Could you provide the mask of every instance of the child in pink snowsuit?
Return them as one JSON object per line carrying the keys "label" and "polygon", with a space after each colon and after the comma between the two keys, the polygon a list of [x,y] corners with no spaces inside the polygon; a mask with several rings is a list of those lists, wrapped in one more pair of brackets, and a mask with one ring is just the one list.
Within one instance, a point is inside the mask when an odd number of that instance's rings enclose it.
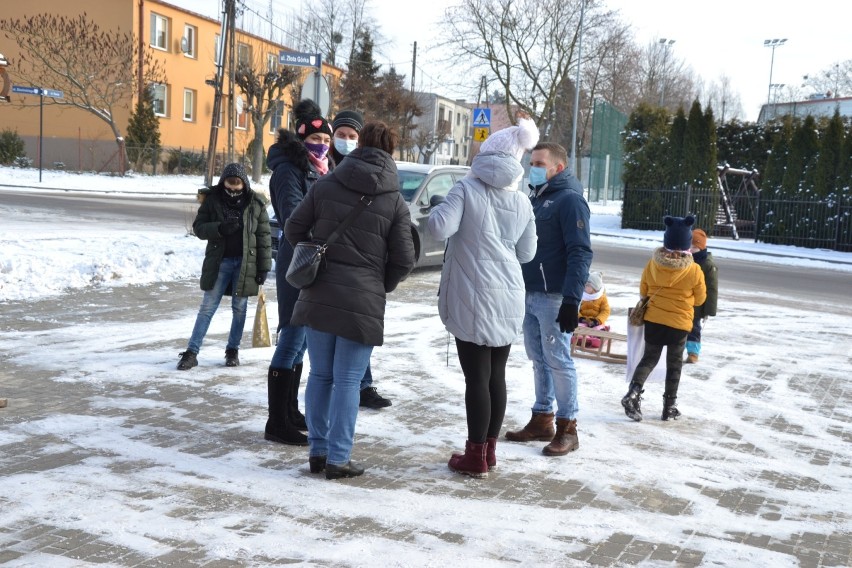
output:
{"label": "child in pink snowsuit", "polygon": [[[609,327],[606,322],[611,312],[602,279],[602,272],[591,272],[586,283],[579,310],[579,326],[609,331]],[[585,338],[578,337],[576,341],[578,345],[583,346],[581,342],[585,339],[585,348],[598,348],[601,342],[600,338],[590,336]]]}

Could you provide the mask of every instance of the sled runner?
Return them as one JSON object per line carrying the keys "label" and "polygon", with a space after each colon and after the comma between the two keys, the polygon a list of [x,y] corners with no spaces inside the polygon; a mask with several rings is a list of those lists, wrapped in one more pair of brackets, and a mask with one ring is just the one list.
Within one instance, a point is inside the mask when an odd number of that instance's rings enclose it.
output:
{"label": "sled runner", "polygon": [[[571,346],[571,356],[576,357],[599,360],[616,363],[627,364],[626,348],[627,344],[627,336],[623,334],[586,327],[579,327],[574,330]],[[585,338],[599,338],[600,342],[589,342]],[[593,348],[590,343],[597,343]],[[616,346],[613,350],[613,341]]]}

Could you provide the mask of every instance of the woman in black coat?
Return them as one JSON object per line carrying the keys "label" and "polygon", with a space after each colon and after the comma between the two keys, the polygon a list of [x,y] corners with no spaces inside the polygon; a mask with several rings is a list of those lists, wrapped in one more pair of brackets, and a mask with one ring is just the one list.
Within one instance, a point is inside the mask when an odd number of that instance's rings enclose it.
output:
{"label": "woman in black coat", "polygon": [[408,206],[399,192],[398,172],[392,156],[397,140],[396,134],[382,122],[365,124],[359,138],[359,146],[329,175],[319,179],[285,224],[285,237],[292,245],[305,240],[325,241],[362,199],[369,203],[351,225],[327,250],[326,262],[313,285],[301,291],[290,324],[307,326],[308,351],[311,363],[306,393],[306,405],[311,472],[318,473],[324,469],[328,479],[361,475],[365,470],[350,460],[359,405],[359,387],[374,346],[382,345],[386,297],[411,270],[415,261]]}
{"label": "woman in black coat", "polygon": [[[289,285],[284,277],[294,250],[286,240],[280,239],[276,262],[276,287],[278,307],[278,342],[268,370],[268,398],[269,414],[264,433],[265,440],[292,445],[307,445],[307,437],[299,430],[306,430],[305,417],[298,411],[298,394],[303,365],[302,361],[307,346],[304,326],[291,324],[292,310],[298,298],[299,290]],[[283,225],[319,177],[326,174],[331,167],[328,156],[332,133],[331,125],[321,116],[321,111],[313,101],[306,99],[296,105],[294,112],[296,119],[296,131],[279,130],[276,142],[268,150],[267,165],[273,172],[270,182],[272,204],[279,224]]]}

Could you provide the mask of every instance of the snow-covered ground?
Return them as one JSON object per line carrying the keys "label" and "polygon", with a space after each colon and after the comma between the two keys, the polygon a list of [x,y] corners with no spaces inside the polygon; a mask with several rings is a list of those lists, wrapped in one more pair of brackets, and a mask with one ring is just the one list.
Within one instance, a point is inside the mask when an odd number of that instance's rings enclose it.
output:
{"label": "snow-covered ground", "polygon": [[[173,368],[192,326],[201,295],[194,286],[205,247],[194,236],[150,227],[96,224],[7,206],[2,193],[14,186],[136,193],[194,195],[198,178],[109,177],[46,172],[40,185],[33,170],[0,169],[0,312],[57,298],[57,312],[99,305],[98,291],[159,282],[164,295],[145,317],[110,320],[108,315],[52,320],[50,315],[3,322],[0,334],[5,363],[56,385],[86,393],[83,400],[56,413],[2,423],[0,449],[48,436],[52,444],[33,451],[46,459],[63,452],[93,454],[40,476],[24,471],[0,480],[0,548],[15,547],[13,527],[36,523],[96,535],[100,541],[152,557],[165,552],[170,542],[200,542],[209,556],[242,565],[263,565],[257,558],[290,558],[305,565],[412,566],[586,565],[572,560],[584,546],[616,547],[623,538],[693,551],[705,566],[841,565],[849,560],[849,536],[852,532],[849,369],[852,352],[852,318],[828,305],[806,310],[759,290],[720,290],[720,313],[707,324],[701,364],[685,367],[681,390],[682,421],[659,422],[661,385],[648,384],[645,406],[649,419],[639,425],[626,419],[618,402],[626,386],[623,366],[579,359],[581,450],[562,459],[544,458],[538,444],[499,444],[500,470],[485,481],[469,481],[446,470],[446,459],[464,442],[463,378],[438,316],[434,294],[440,274],[429,270],[409,279],[387,306],[386,343],[372,358],[380,391],[395,401],[391,409],[360,414],[354,456],[370,468],[361,482],[331,483],[307,475],[303,459],[281,463],[306,451],[258,442],[265,418],[266,370],[273,348],[250,349],[250,321],[238,369],[221,369],[222,340],[230,322],[227,308],[217,312],[197,369],[181,374]],[[710,247],[719,258],[759,251],[773,254],[763,260],[803,269],[820,268],[852,272],[852,255],[711,238]],[[531,368],[519,339],[511,351],[508,374],[509,403],[504,430],[525,424],[532,401]],[[662,232],[621,231],[618,203],[592,205],[594,241],[610,240],[650,250],[662,240]],[[635,302],[639,274],[626,271],[605,276],[616,331],[624,331],[626,308]],[[31,553],[11,561],[9,566],[89,566],[85,563],[59,562],[55,554]],[[180,438],[184,430],[212,448],[201,455]],[[225,440],[254,440],[248,446],[224,449],[215,446],[225,433]],[[139,415],[173,421],[181,431],[171,431]],[[206,494],[221,501],[212,508],[199,507]],[[229,409],[204,411],[213,398]],[[275,326],[275,302],[269,301],[270,325]],[[643,565],[662,566],[672,562],[646,560]]]}

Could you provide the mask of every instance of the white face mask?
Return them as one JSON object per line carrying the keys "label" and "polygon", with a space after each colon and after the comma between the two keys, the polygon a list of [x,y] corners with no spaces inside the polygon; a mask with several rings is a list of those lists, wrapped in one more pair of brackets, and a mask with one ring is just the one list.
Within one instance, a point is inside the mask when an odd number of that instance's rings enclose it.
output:
{"label": "white face mask", "polygon": [[339,153],[343,155],[347,155],[357,148],[358,141],[349,139],[335,138],[334,143],[335,148]]}

